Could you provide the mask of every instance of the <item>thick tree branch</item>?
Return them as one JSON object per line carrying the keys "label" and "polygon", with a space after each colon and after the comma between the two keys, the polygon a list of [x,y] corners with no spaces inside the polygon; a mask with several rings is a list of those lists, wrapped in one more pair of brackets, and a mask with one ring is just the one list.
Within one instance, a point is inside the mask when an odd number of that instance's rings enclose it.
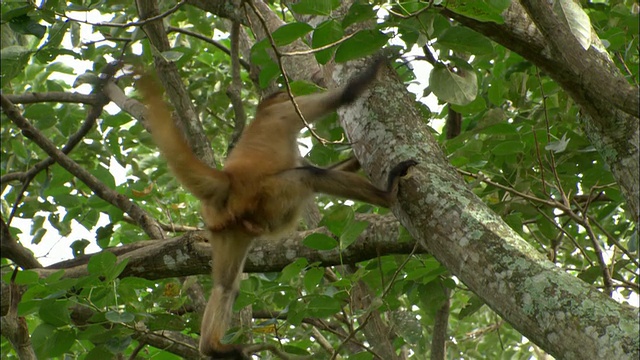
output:
{"label": "thick tree branch", "polygon": [[29,332],[26,320],[23,316],[18,316],[18,306],[22,297],[22,293],[19,287],[15,282],[16,271],[12,274],[11,282],[8,290],[3,287],[2,296],[4,305],[4,299],[8,298],[7,304],[9,304],[7,313],[3,309],[2,314],[7,314],[0,318],[0,327],[2,335],[9,341],[20,359],[29,360],[36,359]]}
{"label": "thick tree branch", "polygon": [[[244,272],[273,272],[281,270],[296,258],[303,257],[311,263],[318,262],[323,266],[329,266],[345,264],[353,264],[375,258],[381,254],[400,254],[425,253],[421,247],[416,248],[414,241],[408,242],[398,241],[400,234],[400,225],[392,215],[357,214],[356,220],[370,222],[369,227],[362,232],[356,241],[347,248],[322,251],[313,250],[303,245],[302,240],[312,233],[319,232],[332,236],[326,228],[322,228],[294,233],[288,237],[272,241],[258,240],[249,254]],[[203,231],[188,232],[173,239],[141,241],[105,250],[113,253],[118,256],[118,262],[128,258],[128,264],[119,277],[135,276],[151,280],[210,273],[211,250]],[[61,269],[65,269],[65,276],[75,278],[87,275],[87,264],[93,253],[75,259],[55,264],[46,268],[32,270],[45,277]],[[5,313],[8,305],[3,297],[1,314]]]}
{"label": "thick tree branch", "polygon": [[[449,163],[413,105],[413,96],[409,94],[401,80],[390,70],[382,72],[376,88],[367,95],[363,101],[354,103],[348,111],[340,111],[343,126],[348,134],[356,154],[362,165],[378,183],[382,183],[389,168],[403,160],[414,159],[420,162],[400,184],[399,201],[393,208],[394,213],[413,236],[417,239],[445,266],[517,330],[548,352],[558,357],[570,359],[590,358],[595,353],[607,358],[634,359],[639,356],[638,310],[616,302],[584,282],[557,268],[510,228],[471,191]],[[338,68],[334,78],[348,79],[362,64],[348,63]],[[378,168],[372,164],[385,164]]]}
{"label": "thick tree branch", "polygon": [[39,268],[42,266],[30,251],[19,243],[15,239],[10,233],[9,228],[2,217],[0,217],[0,252],[2,258],[6,258],[11,260],[24,269]]}

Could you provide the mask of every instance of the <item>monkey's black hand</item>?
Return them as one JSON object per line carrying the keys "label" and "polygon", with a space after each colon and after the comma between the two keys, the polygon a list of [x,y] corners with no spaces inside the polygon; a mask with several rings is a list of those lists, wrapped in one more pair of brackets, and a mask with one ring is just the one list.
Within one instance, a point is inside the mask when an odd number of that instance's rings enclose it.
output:
{"label": "monkey's black hand", "polygon": [[389,174],[388,179],[388,187],[387,192],[394,192],[398,182],[399,178],[407,174],[409,168],[418,164],[418,162],[412,159],[406,160],[399,163],[393,167]]}

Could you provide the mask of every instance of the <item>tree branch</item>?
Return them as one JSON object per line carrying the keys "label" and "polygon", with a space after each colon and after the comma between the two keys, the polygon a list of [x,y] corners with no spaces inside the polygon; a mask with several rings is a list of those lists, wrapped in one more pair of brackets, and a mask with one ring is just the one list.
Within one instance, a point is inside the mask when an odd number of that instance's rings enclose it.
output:
{"label": "tree branch", "polygon": [[[551,354],[563,358],[588,358],[597,353],[604,357],[626,358],[633,359],[639,357],[638,310],[620,304],[580,280],[558,269],[507,225],[472,192],[450,164],[413,104],[413,95],[409,94],[401,80],[389,69],[383,69],[379,75],[378,86],[384,86],[384,90],[370,92],[365,100],[352,105],[347,114],[341,112],[341,121],[352,142],[354,150],[363,167],[378,183],[382,183],[389,168],[401,161],[413,159],[419,162],[399,184],[398,202],[392,207],[393,212],[412,235],[422,243],[437,260],[454,274],[518,331]],[[333,78],[346,79],[360,67],[347,63],[336,71]],[[595,312],[590,304],[602,304],[601,311]],[[372,164],[385,164],[381,169],[374,169]],[[394,103],[389,103],[388,94],[394,94]],[[549,337],[550,332],[557,336]]]}
{"label": "tree branch", "polygon": [[78,93],[62,92],[51,92],[41,93],[29,92],[31,93],[19,94],[4,94],[13,104],[30,104],[44,102],[73,103],[80,103],[88,105],[96,105],[99,101],[99,95],[94,93],[86,95]]}

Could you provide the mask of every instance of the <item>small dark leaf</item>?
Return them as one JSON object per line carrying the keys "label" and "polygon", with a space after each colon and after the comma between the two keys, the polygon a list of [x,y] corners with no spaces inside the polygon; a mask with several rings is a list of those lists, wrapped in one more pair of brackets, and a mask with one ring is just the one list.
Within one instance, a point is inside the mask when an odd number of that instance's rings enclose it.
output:
{"label": "small dark leaf", "polygon": [[74,258],[76,258],[85,254],[85,250],[87,246],[91,244],[89,240],[84,239],[80,239],[82,240],[77,240],[73,242],[70,246],[71,247]]}
{"label": "small dark leaf", "polygon": [[482,300],[478,297],[474,295],[468,300],[466,304],[460,311],[458,315],[458,319],[461,320],[471,315],[476,312],[485,304],[483,300]]}

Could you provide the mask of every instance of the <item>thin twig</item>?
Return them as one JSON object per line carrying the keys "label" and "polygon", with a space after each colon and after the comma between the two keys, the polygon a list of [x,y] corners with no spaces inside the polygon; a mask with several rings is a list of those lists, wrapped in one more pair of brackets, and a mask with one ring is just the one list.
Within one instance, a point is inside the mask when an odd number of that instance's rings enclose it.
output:
{"label": "thin twig", "polygon": [[[231,56],[233,51],[231,50],[219,42],[205,36],[201,34],[190,30],[169,26],[167,29],[167,33],[174,32],[182,33],[197,38],[214,46],[227,54]],[[239,61],[242,66],[246,71],[250,71],[250,65],[247,61],[243,59],[239,59]]]}
{"label": "thin twig", "polygon": [[156,16],[145,19],[146,20],[125,23],[121,24],[117,23],[105,22],[94,23],[84,20],[72,18],[65,14],[59,13],[55,14],[66,19],[80,23],[87,24],[94,26],[114,27],[121,28],[135,27],[144,25],[148,23],[156,20],[161,19],[175,12],[183,5],[188,1],[186,0],[180,0],[175,6],[160,14]]}
{"label": "thin twig", "polygon": [[[562,186],[557,170],[554,153],[549,149],[550,163],[551,170],[556,182],[556,187],[561,197],[563,204],[567,207],[571,207],[567,196]],[[551,143],[550,125],[546,102],[546,95],[545,95],[539,70],[536,66],[536,73],[542,98],[543,115],[545,120],[547,137],[547,144]]]}

